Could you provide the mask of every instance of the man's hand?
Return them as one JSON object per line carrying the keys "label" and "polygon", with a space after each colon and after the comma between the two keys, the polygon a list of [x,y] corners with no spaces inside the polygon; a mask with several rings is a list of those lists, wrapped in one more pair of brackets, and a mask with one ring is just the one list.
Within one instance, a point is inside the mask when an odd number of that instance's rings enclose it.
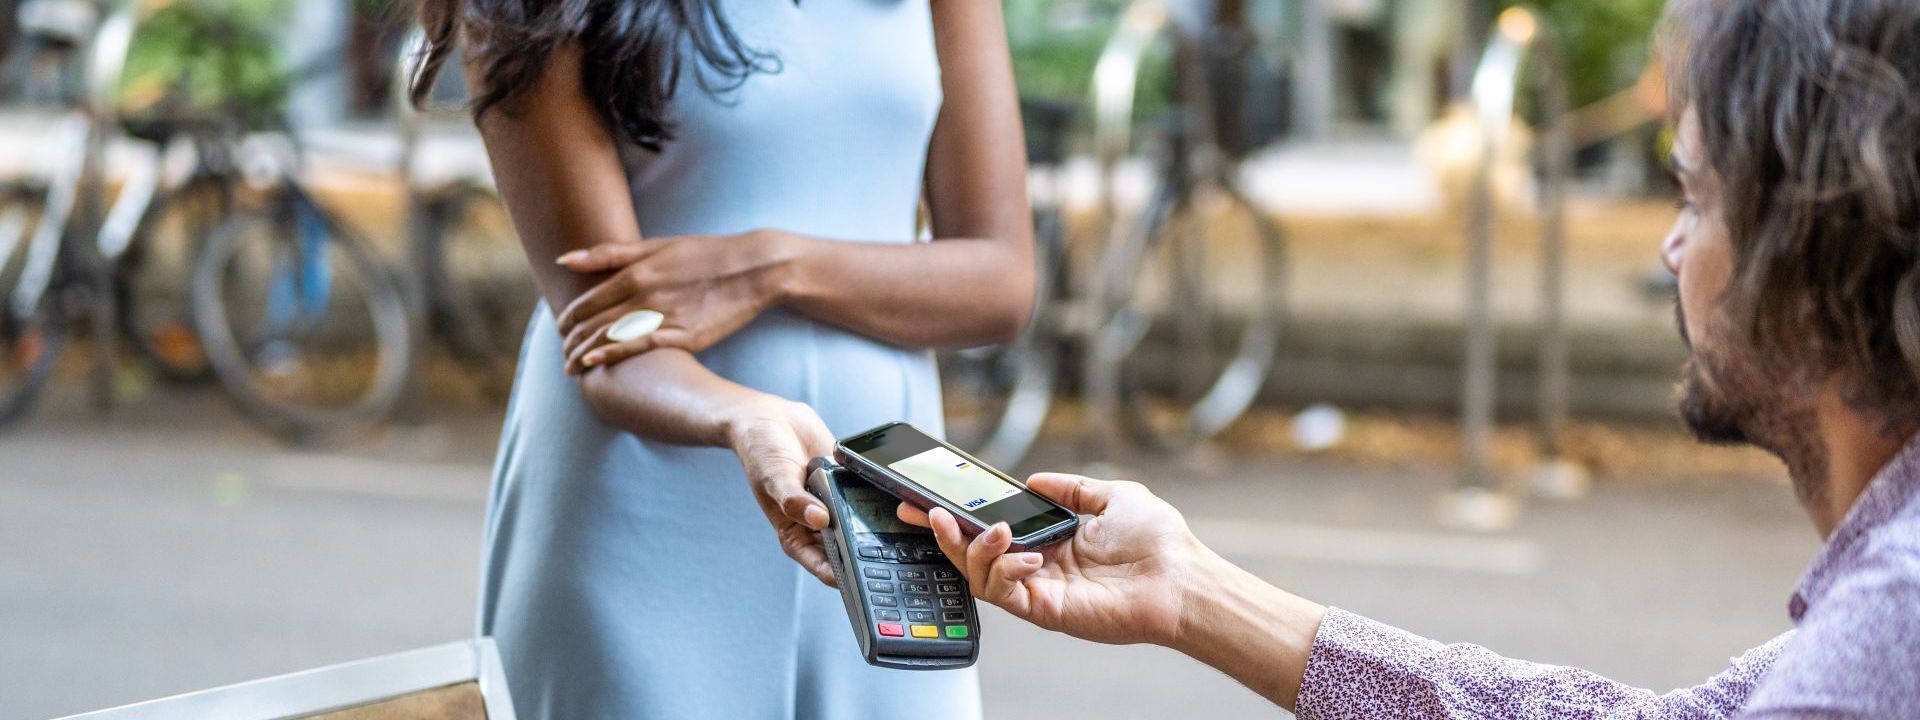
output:
{"label": "man's hand", "polygon": [[1033,552],[1007,554],[1011,537],[1006,523],[997,524],[969,542],[949,512],[936,508],[930,515],[903,504],[897,511],[903,521],[932,528],[942,549],[967,578],[975,596],[1039,626],[1089,640],[1114,644],[1146,642],[1171,647],[1230,675],[1282,707],[1294,710],[1304,673],[1325,608],[1275,588],[1216,555],[1196,539],[1177,510],[1137,483],[1100,481],[1072,475],[1038,474],[1029,479],[1027,487],[1083,515],[1074,538]]}
{"label": "man's hand", "polygon": [[813,409],[801,403],[770,397],[745,412],[730,428],[730,444],[741,462],[754,496],[774,530],[780,546],[787,555],[828,586],[835,586],[835,578],[817,533],[831,522],[827,506],[804,488],[809,459],[830,454],[835,440]]}
{"label": "man's hand", "polygon": [[975,596],[1039,626],[1089,640],[1115,644],[1141,643],[1172,644],[1180,630],[1188,577],[1197,561],[1212,554],[1192,535],[1180,513],[1139,483],[1103,481],[1072,475],[1042,473],[1028,479],[1028,488],[1083,515],[1082,524],[1071,539],[1031,552],[1007,554],[1012,537],[1006,523],[997,524],[969,542],[950,513],[937,507],[929,515],[903,503],[897,512],[905,522],[931,527],[943,551],[967,578]]}

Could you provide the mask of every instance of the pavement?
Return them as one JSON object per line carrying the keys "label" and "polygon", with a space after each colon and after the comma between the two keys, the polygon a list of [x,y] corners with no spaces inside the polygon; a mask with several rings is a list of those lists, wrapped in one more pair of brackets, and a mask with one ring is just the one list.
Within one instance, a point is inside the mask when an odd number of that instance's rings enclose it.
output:
{"label": "pavement", "polygon": [[[449,641],[471,634],[485,488],[499,416],[493,411],[435,412],[424,425],[393,429],[332,449],[289,450],[253,431],[211,391],[153,392],[107,417],[96,416],[71,388],[61,388],[38,416],[0,436],[0,720],[46,718]],[[1281,587],[1446,641],[1472,641],[1513,656],[1588,668],[1659,691],[1693,684],[1722,668],[1729,657],[1787,628],[1786,594],[1818,542],[1783,483],[1769,478],[1636,477],[1602,480],[1584,501],[1530,503],[1514,530],[1488,536],[1447,531],[1435,523],[1433,507],[1453,476],[1440,462],[1387,467],[1265,452],[1236,445],[1185,461],[1123,460],[1115,471],[1146,482],[1181,507],[1203,541]],[[1046,633],[992,610],[984,620],[981,672],[988,718],[1252,718],[1286,716],[1223,676],[1164,648],[1096,645]],[[1032,467],[1075,468],[1085,460],[1058,441],[1041,450]]]}

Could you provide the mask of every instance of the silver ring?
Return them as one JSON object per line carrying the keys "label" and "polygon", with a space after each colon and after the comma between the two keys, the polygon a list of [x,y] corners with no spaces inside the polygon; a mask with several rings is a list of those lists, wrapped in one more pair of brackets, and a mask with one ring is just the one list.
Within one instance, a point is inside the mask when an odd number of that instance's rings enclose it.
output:
{"label": "silver ring", "polygon": [[653,310],[637,310],[625,314],[609,326],[606,332],[607,339],[613,342],[625,342],[647,336],[660,328],[664,321],[664,314]]}

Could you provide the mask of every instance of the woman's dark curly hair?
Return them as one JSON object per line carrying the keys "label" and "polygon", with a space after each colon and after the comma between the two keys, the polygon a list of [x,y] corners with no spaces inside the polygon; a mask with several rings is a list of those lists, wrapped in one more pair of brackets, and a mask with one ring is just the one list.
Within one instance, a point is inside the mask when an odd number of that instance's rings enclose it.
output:
{"label": "woman's dark curly hair", "polygon": [[565,43],[576,43],[582,52],[582,89],[608,126],[638,145],[656,151],[674,136],[666,107],[677,92],[685,58],[699,61],[691,74],[704,91],[720,94],[735,89],[753,73],[778,71],[777,57],[748,48],[720,11],[720,0],[419,0],[418,16],[428,38],[425,52],[416,59],[409,92],[415,105],[423,104],[440,70],[458,49],[478,83],[470,108],[476,118],[509,105],[537,81],[551,55]]}
{"label": "woman's dark curly hair", "polygon": [[1700,124],[1706,163],[1720,181],[1734,261],[1726,307],[1761,352],[1806,359],[1839,380],[1850,404],[1882,412],[1890,424],[1920,421],[1920,269],[1920,4],[1911,0],[1675,0],[1668,19],[1666,47],[1673,110],[1693,109]]}

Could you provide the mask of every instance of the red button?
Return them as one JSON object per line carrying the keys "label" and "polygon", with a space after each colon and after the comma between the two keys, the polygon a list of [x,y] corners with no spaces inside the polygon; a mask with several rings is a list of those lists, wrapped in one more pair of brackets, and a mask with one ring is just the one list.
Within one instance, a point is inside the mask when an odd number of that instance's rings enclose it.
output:
{"label": "red button", "polygon": [[900,637],[904,635],[902,624],[890,623],[879,623],[877,626],[880,634],[884,636]]}

